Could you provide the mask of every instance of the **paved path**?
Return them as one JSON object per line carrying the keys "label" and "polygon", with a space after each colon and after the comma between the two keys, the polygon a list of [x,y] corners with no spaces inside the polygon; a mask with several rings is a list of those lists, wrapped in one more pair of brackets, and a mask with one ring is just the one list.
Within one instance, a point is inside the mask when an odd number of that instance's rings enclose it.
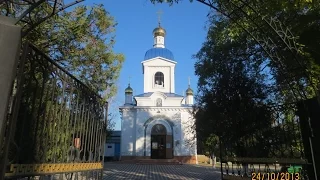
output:
{"label": "paved path", "polygon": [[116,180],[120,179],[133,180],[220,180],[220,171],[211,167],[207,167],[192,165],[142,165],[130,164],[110,163],[106,163],[104,168],[104,180]]}

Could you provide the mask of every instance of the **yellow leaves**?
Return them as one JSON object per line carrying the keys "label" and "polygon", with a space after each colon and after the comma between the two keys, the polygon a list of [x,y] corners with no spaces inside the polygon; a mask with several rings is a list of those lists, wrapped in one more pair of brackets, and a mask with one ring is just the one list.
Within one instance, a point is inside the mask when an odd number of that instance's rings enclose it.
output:
{"label": "yellow leaves", "polygon": [[77,8],[76,6],[74,13],[76,16],[80,16],[86,13],[87,9],[87,7],[83,6],[78,6]]}

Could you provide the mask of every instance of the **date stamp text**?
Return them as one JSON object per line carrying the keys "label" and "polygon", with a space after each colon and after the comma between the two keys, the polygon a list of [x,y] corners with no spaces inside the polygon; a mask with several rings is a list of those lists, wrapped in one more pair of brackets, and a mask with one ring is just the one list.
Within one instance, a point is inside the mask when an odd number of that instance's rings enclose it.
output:
{"label": "date stamp text", "polygon": [[270,173],[272,172],[266,173],[262,173],[258,172],[260,173],[251,173],[251,180],[300,180],[300,173],[294,173],[282,172]]}

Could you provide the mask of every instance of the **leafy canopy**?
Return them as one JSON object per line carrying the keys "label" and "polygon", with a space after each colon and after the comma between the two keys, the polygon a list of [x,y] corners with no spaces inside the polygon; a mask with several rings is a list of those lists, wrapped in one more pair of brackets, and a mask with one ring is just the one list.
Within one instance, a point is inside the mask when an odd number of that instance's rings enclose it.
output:
{"label": "leafy canopy", "polygon": [[[104,99],[108,99],[115,95],[117,88],[115,83],[118,79],[121,68],[124,61],[124,55],[114,52],[113,49],[115,42],[115,30],[117,24],[112,16],[106,10],[103,5],[86,6],[80,5],[69,11],[64,11],[48,19],[32,31],[25,37],[24,41],[30,41],[57,62],[96,92],[103,94]],[[41,5],[41,9],[35,9],[33,14],[36,18],[40,18],[46,10],[50,12],[49,6]],[[22,8],[17,8],[7,16],[15,17],[26,9]],[[3,6],[0,12],[3,15],[7,14]]]}
{"label": "leafy canopy", "polygon": [[[277,156],[291,156],[300,150],[297,144],[297,127],[292,107],[286,107],[282,109],[273,109],[270,105],[300,100],[302,91],[309,97],[315,96],[315,92],[311,84],[319,85],[320,65],[320,54],[316,51],[320,46],[320,4],[311,0],[285,1],[271,0],[269,1],[250,1],[242,10],[242,14],[229,19],[223,15],[212,12],[209,21],[209,29],[207,39],[202,48],[196,55],[195,71],[199,77],[198,88],[196,121],[197,135],[199,141],[204,143],[208,149],[215,147],[216,141],[212,141],[212,137],[223,137],[222,141],[226,142],[233,147],[232,153],[236,156],[256,157]],[[278,33],[264,22],[269,18],[277,18],[282,26],[285,33],[291,32],[290,36],[296,39],[295,43],[299,57],[306,66],[302,67],[295,61],[290,50],[282,41]],[[274,61],[254,39],[249,33],[253,34],[260,39],[270,38],[274,41],[273,48],[282,54],[281,63]],[[239,5],[243,1],[233,0],[212,0],[211,3],[227,14],[234,10],[234,5]],[[168,3],[172,4],[180,2],[180,0],[150,0],[154,3]],[[289,131],[288,126],[294,128]],[[271,144],[275,148],[270,148]],[[289,126],[282,123],[290,124]],[[278,132],[286,132],[281,134]]]}

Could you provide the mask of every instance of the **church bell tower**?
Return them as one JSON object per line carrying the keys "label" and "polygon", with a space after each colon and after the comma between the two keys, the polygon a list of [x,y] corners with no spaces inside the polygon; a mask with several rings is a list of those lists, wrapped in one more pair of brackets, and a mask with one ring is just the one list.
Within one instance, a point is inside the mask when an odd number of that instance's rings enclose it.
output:
{"label": "church bell tower", "polygon": [[[153,36],[154,40],[153,47],[146,52],[145,57],[143,62],[142,60],[144,79],[144,93],[152,92],[175,93],[174,75],[175,63],[173,53],[165,47],[164,41],[165,42],[166,31],[161,25],[160,16],[158,22],[158,26],[153,31]],[[162,12],[158,12],[159,15]]]}

